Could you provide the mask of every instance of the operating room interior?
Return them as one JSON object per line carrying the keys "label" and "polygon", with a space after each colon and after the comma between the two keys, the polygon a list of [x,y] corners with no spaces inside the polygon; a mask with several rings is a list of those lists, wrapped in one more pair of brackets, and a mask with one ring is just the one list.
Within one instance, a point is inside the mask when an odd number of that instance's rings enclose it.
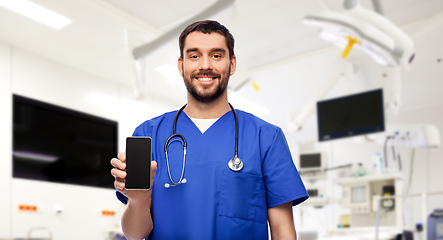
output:
{"label": "operating room interior", "polygon": [[[40,164],[57,161],[57,156],[20,143],[36,136],[15,136],[30,125],[25,118],[17,124],[18,108],[20,103],[35,106],[51,106],[52,110],[69,111],[109,125],[114,129],[114,154],[125,151],[125,141],[142,122],[167,112],[179,109],[186,101],[186,90],[176,65],[179,55],[178,36],[185,25],[199,18],[216,20],[227,27],[234,36],[237,69],[228,86],[228,100],[234,107],[251,113],[279,127],[283,130],[297,168],[310,195],[307,201],[293,208],[294,222],[299,240],[378,239],[443,239],[443,153],[441,143],[443,124],[443,1],[439,0],[202,0],[127,1],[109,0],[0,0],[0,139],[2,196],[0,200],[0,239],[123,239],[120,220],[125,206],[116,199],[109,157],[95,162],[108,172],[109,185],[89,184],[87,177],[79,183],[66,182],[56,174],[46,179],[33,172]],[[357,102],[354,98],[367,93],[379,93],[381,121],[375,129],[357,131],[355,126],[347,129],[345,135],[330,135],[321,131],[319,106],[340,98]],[[61,17],[54,25],[45,20],[36,20],[27,3],[45,9],[43,15]],[[54,143],[38,140],[46,151]],[[38,137],[55,133],[43,128]],[[332,109],[334,115],[341,111]]]}

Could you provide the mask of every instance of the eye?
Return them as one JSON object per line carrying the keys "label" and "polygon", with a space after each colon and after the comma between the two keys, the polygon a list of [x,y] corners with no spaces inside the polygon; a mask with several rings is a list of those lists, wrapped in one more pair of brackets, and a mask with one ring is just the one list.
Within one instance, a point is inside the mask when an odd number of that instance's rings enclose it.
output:
{"label": "eye", "polygon": [[191,55],[189,58],[193,59],[197,59],[199,57],[196,55]]}
{"label": "eye", "polygon": [[223,57],[219,54],[215,54],[214,56],[213,54],[213,58],[217,59]]}

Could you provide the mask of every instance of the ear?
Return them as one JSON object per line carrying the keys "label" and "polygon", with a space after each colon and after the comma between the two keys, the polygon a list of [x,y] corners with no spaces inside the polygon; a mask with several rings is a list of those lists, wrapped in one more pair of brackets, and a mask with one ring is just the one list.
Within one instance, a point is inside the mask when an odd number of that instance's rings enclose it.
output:
{"label": "ear", "polygon": [[230,71],[231,69],[230,76],[231,76],[235,73],[236,69],[236,57],[234,54],[232,58],[230,61]]}
{"label": "ear", "polygon": [[180,74],[183,78],[184,75],[183,70],[183,61],[181,57],[178,58],[178,64],[177,62],[178,69],[180,73]]}

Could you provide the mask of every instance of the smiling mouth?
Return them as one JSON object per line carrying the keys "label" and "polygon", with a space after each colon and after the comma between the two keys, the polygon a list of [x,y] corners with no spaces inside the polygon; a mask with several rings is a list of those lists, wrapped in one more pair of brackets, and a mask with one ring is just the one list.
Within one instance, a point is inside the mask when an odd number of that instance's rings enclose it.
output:
{"label": "smiling mouth", "polygon": [[191,79],[194,79],[204,84],[210,84],[214,82],[216,80],[221,78],[220,74],[208,70],[206,71],[200,71],[190,75]]}
{"label": "smiling mouth", "polygon": [[215,79],[217,77],[196,77],[197,80],[203,82],[209,82]]}

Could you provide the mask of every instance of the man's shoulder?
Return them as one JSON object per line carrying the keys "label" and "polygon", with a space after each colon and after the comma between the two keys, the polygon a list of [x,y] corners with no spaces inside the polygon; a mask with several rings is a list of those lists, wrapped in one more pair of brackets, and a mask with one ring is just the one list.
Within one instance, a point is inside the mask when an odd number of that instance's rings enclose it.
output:
{"label": "man's shoulder", "polygon": [[172,112],[167,112],[163,114],[145,121],[135,128],[134,135],[137,136],[144,136],[148,134],[146,133],[151,133],[153,128],[157,128],[162,122],[167,121],[172,118],[173,119],[176,111],[170,111]]}
{"label": "man's shoulder", "polygon": [[277,126],[264,120],[263,119],[252,114],[253,113],[246,112],[242,110],[236,110],[236,112],[239,118],[246,122],[246,124],[255,126],[256,128],[269,130],[270,131],[276,131],[276,132],[281,130],[280,127]]}
{"label": "man's shoulder", "polygon": [[171,117],[173,114],[172,110],[171,112],[167,112],[165,113],[150,119],[143,122],[140,126],[147,125],[157,125],[163,121]]}
{"label": "man's shoulder", "polygon": [[240,110],[236,110],[238,117],[239,124],[242,126],[243,131],[248,134],[256,133],[265,138],[272,139],[280,135],[284,135],[283,132],[280,127],[279,127],[260,118],[250,113]]}

